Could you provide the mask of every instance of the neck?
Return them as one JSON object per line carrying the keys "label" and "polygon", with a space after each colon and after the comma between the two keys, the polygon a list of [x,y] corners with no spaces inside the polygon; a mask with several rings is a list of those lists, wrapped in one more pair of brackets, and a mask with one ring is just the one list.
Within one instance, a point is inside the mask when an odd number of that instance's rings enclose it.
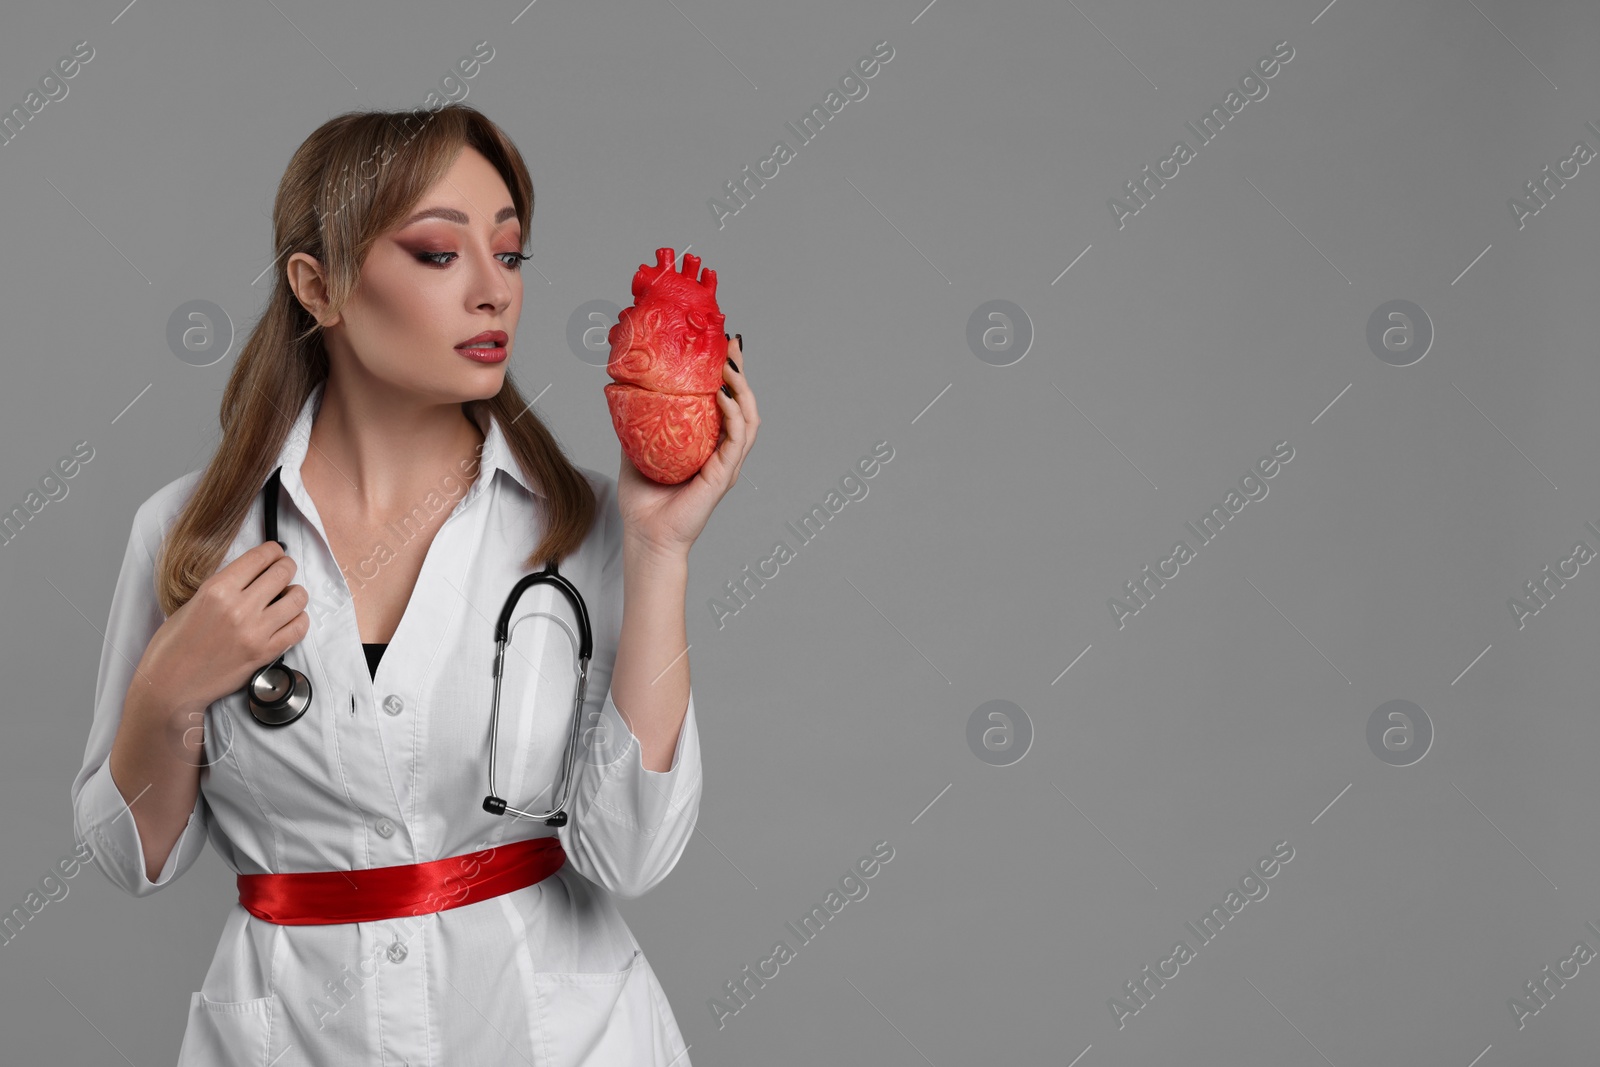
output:
{"label": "neck", "polygon": [[485,437],[460,402],[437,403],[386,386],[374,380],[354,388],[345,376],[330,368],[302,468],[312,467],[321,475],[319,479],[354,497],[361,512],[381,516],[412,504],[420,486],[434,486],[446,472],[459,472],[461,460],[475,456]]}

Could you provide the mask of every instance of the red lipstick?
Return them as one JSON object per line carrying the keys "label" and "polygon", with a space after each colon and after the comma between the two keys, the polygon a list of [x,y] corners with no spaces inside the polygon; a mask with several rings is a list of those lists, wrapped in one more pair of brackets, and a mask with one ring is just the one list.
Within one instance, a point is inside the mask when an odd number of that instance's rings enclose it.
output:
{"label": "red lipstick", "polygon": [[456,345],[454,349],[468,358],[481,363],[497,363],[507,359],[508,333],[497,329],[483,332]]}

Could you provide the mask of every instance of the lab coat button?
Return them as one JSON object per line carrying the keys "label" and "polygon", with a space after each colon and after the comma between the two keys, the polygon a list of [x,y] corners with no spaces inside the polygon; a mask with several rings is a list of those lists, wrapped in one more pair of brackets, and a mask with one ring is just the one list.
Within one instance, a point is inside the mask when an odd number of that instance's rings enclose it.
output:
{"label": "lab coat button", "polygon": [[397,940],[391,944],[388,950],[388,958],[395,963],[400,963],[406,958],[408,951],[404,945]]}
{"label": "lab coat button", "polygon": [[382,706],[387,713],[392,716],[397,716],[403,712],[404,708],[404,702],[397,694],[389,694],[384,700]]}
{"label": "lab coat button", "polygon": [[378,834],[385,838],[392,836],[395,831],[394,824],[386,818],[380,818],[376,823],[375,828]]}

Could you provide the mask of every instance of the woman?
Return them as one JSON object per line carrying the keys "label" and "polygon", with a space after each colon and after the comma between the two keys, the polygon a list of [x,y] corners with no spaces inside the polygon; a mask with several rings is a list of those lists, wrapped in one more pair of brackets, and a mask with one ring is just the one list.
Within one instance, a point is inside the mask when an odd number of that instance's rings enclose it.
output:
{"label": "woman", "polygon": [[[404,1064],[689,1064],[684,1042],[660,985],[612,899],[642,895],[670,873],[693,831],[701,792],[699,747],[686,652],[685,597],[689,548],[737,477],[760,421],[732,340],[719,402],[726,437],[695,477],[674,487],[648,481],[623,457],[617,480],[571,464],[511,381],[506,363],[522,305],[521,253],[534,203],[526,165],[505,134],[473,108],[451,104],[417,123],[412,113],[352,113],[330,120],[301,144],[281,181],[274,209],[274,245],[284,268],[222,396],[222,442],[207,467],[171,481],[138,509],[112,604],[86,757],[72,787],[77,832],[111,881],[136,897],[162,889],[194,863],[207,839],[241,877],[203,988],[192,995],[179,1065]],[[553,560],[585,599],[594,638],[564,826],[486,810],[496,617],[517,579]],[[514,810],[555,811],[577,691],[575,609],[551,584],[524,591],[503,664],[495,786]],[[252,675],[279,656],[310,683],[310,708],[283,726],[258,722],[244,690]],[[275,471],[277,541],[262,536]]]}

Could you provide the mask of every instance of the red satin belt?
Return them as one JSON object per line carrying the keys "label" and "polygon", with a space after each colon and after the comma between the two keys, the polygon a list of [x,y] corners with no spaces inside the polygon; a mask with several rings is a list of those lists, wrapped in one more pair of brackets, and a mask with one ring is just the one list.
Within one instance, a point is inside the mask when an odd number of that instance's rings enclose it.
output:
{"label": "red satin belt", "polygon": [[476,852],[423,863],[343,871],[237,875],[240,902],[254,917],[280,925],[324,925],[375,921],[448,910],[533,885],[561,867],[567,858],[557,836],[521,840]]}

